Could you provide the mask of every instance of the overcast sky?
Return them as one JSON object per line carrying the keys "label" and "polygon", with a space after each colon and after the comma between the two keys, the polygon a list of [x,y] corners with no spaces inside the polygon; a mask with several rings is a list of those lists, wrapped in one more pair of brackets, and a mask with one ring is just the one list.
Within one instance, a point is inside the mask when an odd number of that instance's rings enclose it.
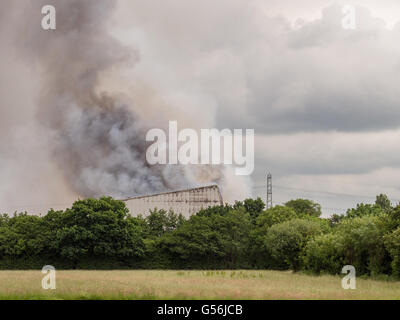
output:
{"label": "overcast sky", "polygon": [[[343,211],[359,202],[372,202],[377,193],[387,193],[392,200],[400,199],[400,152],[397,146],[400,140],[400,22],[400,2],[396,0],[367,0],[354,3],[319,0],[290,1],[286,0],[157,0],[119,0],[116,9],[108,24],[109,32],[137,54],[134,63],[104,77],[103,85],[129,93],[138,104],[153,106],[141,112],[156,112],[162,108],[169,108],[168,120],[175,120],[178,114],[184,113],[186,127],[254,128],[256,133],[256,160],[253,181],[253,194],[265,197],[265,174],[272,172],[274,187],[274,203],[282,203],[292,198],[305,197],[321,202],[325,214]],[[46,166],[48,175],[55,177],[58,173],[49,162],[44,165],[47,151],[44,145],[42,154],[26,159],[23,151],[8,146],[14,143],[27,142],[26,150],[40,142],[41,129],[30,121],[34,109],[27,106],[32,103],[26,96],[34,96],[38,89],[34,83],[21,82],[17,71],[29,72],[30,68],[13,58],[11,46],[7,54],[0,52],[3,63],[8,65],[7,74],[0,75],[0,92],[8,92],[17,85],[22,87],[26,95],[15,95],[7,104],[16,107],[1,110],[1,117],[9,119],[1,130],[3,144],[1,161],[7,164],[0,177],[21,179],[18,162],[13,165],[6,159],[18,159],[24,163],[29,160],[39,172]],[[47,202],[49,193],[31,171],[24,179],[38,190],[24,201],[13,198],[10,203],[22,205]],[[343,5],[356,5],[356,30],[346,30],[342,27]],[[74,195],[65,187],[51,188],[53,203],[67,202]],[[3,205],[10,197],[10,185],[0,184]],[[35,137],[17,129],[19,126],[32,127]],[[6,46],[9,35],[0,34],[2,41]],[[29,112],[21,120],[20,111]],[[20,184],[16,183],[11,187],[19,190]]]}

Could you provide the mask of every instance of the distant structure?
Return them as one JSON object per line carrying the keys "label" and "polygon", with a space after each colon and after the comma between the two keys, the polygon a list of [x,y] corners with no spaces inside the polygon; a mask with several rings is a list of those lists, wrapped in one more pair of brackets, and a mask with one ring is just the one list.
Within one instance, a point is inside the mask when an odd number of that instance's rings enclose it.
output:
{"label": "distant structure", "polygon": [[122,200],[126,203],[131,215],[136,216],[140,214],[144,216],[149,215],[149,211],[155,209],[163,209],[167,211],[172,210],[176,213],[184,215],[185,217],[189,217],[203,208],[204,209],[209,207],[223,205],[223,200],[218,185],[211,185],[209,186],[201,187],[182,190],[135,197]]}
{"label": "distant structure", "polygon": [[272,177],[271,173],[268,173],[267,176],[267,196],[266,205],[266,209],[272,208]]}

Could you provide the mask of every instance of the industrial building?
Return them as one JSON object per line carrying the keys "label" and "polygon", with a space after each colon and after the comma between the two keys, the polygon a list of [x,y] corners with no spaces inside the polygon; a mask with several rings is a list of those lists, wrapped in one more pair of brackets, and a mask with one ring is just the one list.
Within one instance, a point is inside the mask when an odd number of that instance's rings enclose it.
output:
{"label": "industrial building", "polygon": [[176,213],[188,217],[194,214],[203,208],[204,209],[209,207],[223,205],[223,201],[221,193],[217,185],[212,185],[208,186],[182,190],[135,197],[122,200],[126,203],[131,215],[136,216],[140,214],[144,216],[148,215],[150,210],[156,209],[163,209],[167,211],[172,210]]}

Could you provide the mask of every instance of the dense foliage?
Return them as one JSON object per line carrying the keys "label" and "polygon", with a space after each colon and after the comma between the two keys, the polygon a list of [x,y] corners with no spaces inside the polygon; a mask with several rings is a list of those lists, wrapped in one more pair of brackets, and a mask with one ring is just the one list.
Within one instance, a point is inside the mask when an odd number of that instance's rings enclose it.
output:
{"label": "dense foliage", "polygon": [[61,268],[107,269],[111,268],[226,269],[248,268],[257,269],[305,270],[315,273],[339,274],[345,264],[355,265],[358,274],[371,275],[385,274],[400,277],[400,205],[393,206],[385,195],[378,195],[375,204],[360,204],[343,215],[332,215],[329,219],[321,218],[321,205],[306,199],[296,199],[266,210],[261,199],[249,199],[233,204],[204,209],[187,219],[177,213],[154,209],[147,216],[131,217],[124,202],[108,198],[80,200],[64,211],[50,210],[44,217],[32,216],[25,213],[15,214],[11,217],[5,214],[0,216],[0,269],[22,269],[39,268],[48,264]]}

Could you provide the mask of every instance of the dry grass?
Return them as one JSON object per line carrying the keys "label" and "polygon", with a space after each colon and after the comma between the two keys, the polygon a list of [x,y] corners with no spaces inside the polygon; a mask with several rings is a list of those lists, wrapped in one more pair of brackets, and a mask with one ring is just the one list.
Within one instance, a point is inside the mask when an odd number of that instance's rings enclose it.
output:
{"label": "dry grass", "polygon": [[329,276],[313,276],[276,271],[147,271],[57,271],[57,290],[43,290],[41,286],[42,275],[40,271],[0,271],[0,299],[400,299],[400,282],[394,282],[357,279],[357,290],[342,290],[341,285],[341,277]]}

